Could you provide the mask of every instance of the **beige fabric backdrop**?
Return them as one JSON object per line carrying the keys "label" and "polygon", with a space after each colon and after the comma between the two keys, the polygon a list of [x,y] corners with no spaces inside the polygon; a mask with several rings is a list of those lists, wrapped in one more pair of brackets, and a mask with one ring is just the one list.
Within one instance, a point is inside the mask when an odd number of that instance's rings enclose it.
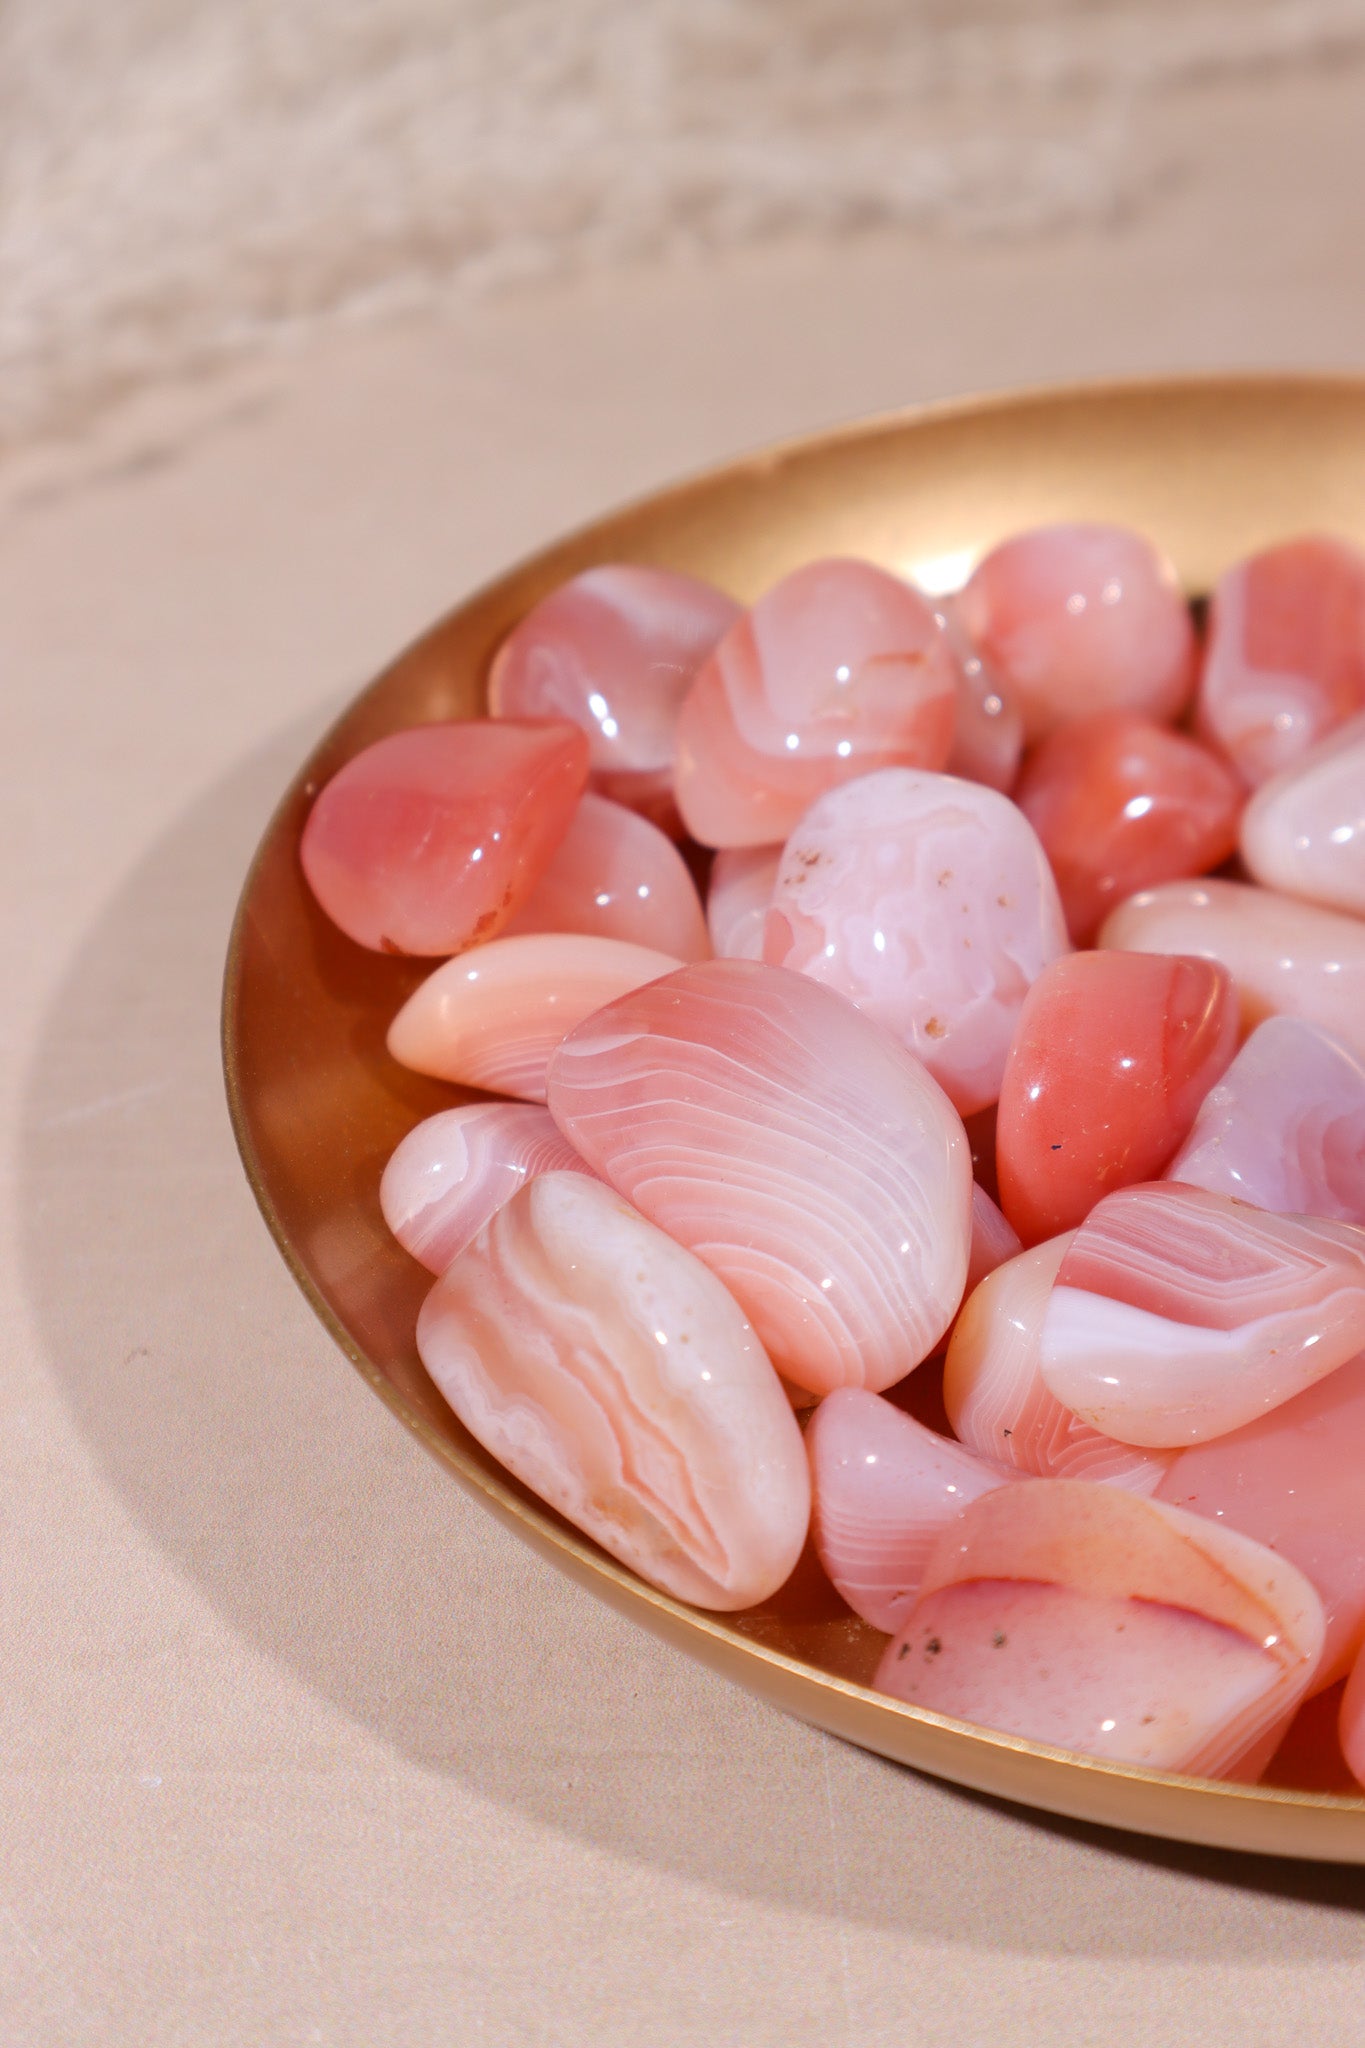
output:
{"label": "beige fabric backdrop", "polygon": [[647,1639],[557,1578],[469,1505],[375,1402],[296,1299],[240,1178],[221,1101],[214,1023],[226,923],[253,840],[294,761],[340,699],[440,607],[509,558],[606,503],[746,443],[920,395],[1031,378],[1227,363],[1358,364],[1365,321],[1365,145],[1359,68],[1207,82],[1152,113],[1151,144],[1189,172],[1124,223],[1001,246],[884,232],[584,276],[256,361],[182,392],[158,391],[57,446],[18,451],[0,471],[0,915],[3,919],[0,1541],[0,2039],[7,2048],[244,2048],[263,2043],[412,2048],[448,2041],[554,2048],[1009,2048],[1037,2044],[1325,2048],[1360,2037],[1365,1958],[1361,1876],[1147,1845],[992,1807],[788,1723]]}

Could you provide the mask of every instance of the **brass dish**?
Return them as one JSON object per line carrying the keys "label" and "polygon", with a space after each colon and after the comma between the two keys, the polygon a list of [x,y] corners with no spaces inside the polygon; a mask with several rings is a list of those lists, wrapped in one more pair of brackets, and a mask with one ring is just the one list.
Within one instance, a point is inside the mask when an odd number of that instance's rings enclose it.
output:
{"label": "brass dish", "polygon": [[384,1052],[385,1025],[428,966],[366,954],[328,925],[304,887],[295,849],[312,792],[354,752],[385,733],[420,721],[477,714],[489,658],[510,625],[565,577],[605,559],[690,570],[747,599],[815,555],[858,554],[946,589],[996,540],[1028,524],[1078,517],[1120,520],[1149,532],[1171,553],[1189,590],[1202,590],[1232,557],[1297,530],[1331,530],[1365,546],[1365,379],[1223,378],[1066,389],[938,405],[854,425],[748,457],[631,506],[551,547],[461,604],[363,692],[300,771],[269,826],[246,881],[227,956],[223,1060],[235,1133],[253,1190],[291,1272],[328,1329],[374,1390],[463,1485],[548,1560],[666,1640],[787,1711],[886,1756],[988,1793],[1052,1812],[1189,1842],[1345,1862],[1365,1862],[1365,1798],[1201,1781],[1084,1759],[902,1705],[866,1688],[880,1641],[805,1571],[764,1609],[724,1619],[696,1612],[641,1583],[517,1486],[459,1426],[421,1370],[413,1342],[415,1315],[429,1279],[386,1235],[376,1197],[384,1159],[414,1121],[451,1101],[451,1091],[399,1069]]}

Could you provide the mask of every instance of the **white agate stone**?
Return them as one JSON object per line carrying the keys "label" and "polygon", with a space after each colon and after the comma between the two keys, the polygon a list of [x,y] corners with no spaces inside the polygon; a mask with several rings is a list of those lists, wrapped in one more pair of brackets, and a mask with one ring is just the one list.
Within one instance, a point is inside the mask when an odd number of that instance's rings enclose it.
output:
{"label": "white agate stone", "polygon": [[1241,819],[1241,852],[1248,869],[1264,886],[1358,915],[1365,912],[1365,717],[1364,713],[1338,729],[1283,772],[1261,785],[1247,805]]}

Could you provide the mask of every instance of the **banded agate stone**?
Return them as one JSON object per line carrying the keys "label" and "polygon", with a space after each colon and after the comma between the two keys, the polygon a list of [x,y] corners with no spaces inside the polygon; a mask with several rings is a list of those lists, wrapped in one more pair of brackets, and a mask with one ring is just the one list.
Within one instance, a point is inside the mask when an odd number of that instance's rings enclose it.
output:
{"label": "banded agate stone", "polygon": [[994,1466],[931,1430],[875,1393],[848,1388],[832,1392],[817,1408],[805,1435],[813,1486],[812,1534],[820,1561],[836,1589],[857,1615],[877,1628],[894,1635],[915,1601],[930,1550],[941,1532],[970,1500],[1022,1476],[1011,1468]]}
{"label": "banded agate stone", "polygon": [[1101,948],[1195,955],[1220,962],[1232,976],[1237,987],[1244,1033],[1273,1013],[1299,1016],[1335,1035],[1354,1051],[1365,1056],[1365,922],[1248,884],[1209,878],[1198,881],[1170,883],[1132,897],[1109,916],[1098,937]]}
{"label": "banded agate stone", "polygon": [[781,846],[721,849],[714,857],[707,898],[707,918],[713,951],[719,957],[759,960],[762,955],[763,933],[781,853]]}
{"label": "banded agate stone", "polygon": [[968,1270],[965,1291],[966,1296],[986,1277],[1022,1250],[1021,1241],[995,1202],[982,1186],[973,1181],[971,1204],[971,1233]]}
{"label": "banded agate stone", "polygon": [[889,768],[825,795],[813,804],[785,845],[765,931],[764,958],[836,989],[885,1026],[928,1068],[964,1116],[996,1101],[1010,1043],[1026,992],[1046,964],[1068,950],[1062,909],[1045,855],[1026,819],[1005,796],[960,778]]}
{"label": "banded agate stone", "polygon": [[1164,1504],[1084,1481],[1039,1480],[990,1492],[966,1506],[929,1553],[919,1598],[885,1653],[874,1683],[889,1694],[937,1712],[1080,1753],[1202,1776],[1258,1777],[1318,1666],[1324,1633],[1321,1602],[1295,1566],[1243,1535]]}
{"label": "banded agate stone", "polygon": [[1242,856],[1248,870],[1262,885],[1358,916],[1365,913],[1365,714],[1348,722],[1258,789],[1242,815],[1240,839]]}
{"label": "banded agate stone", "polygon": [[1040,1365],[1041,1328],[1052,1286],[1074,1233],[1067,1233],[1004,1262],[968,1295],[952,1330],[945,1362],[943,1395],[946,1412],[959,1439],[980,1458],[1035,1477],[1084,1479],[1116,1484],[1138,1493],[1152,1494],[1170,1466],[1170,1454],[1138,1451],[1105,1435],[1062,1405],[1043,1381]]}
{"label": "banded agate stone", "polygon": [[471,1104],[444,1111],[421,1122],[404,1138],[389,1160],[380,1184],[380,1204],[388,1228],[406,1250],[435,1273],[443,1272],[499,1208],[529,1179],[548,1171],[590,1171],[563,1138],[546,1109],[537,1105],[497,1101]]}
{"label": "banded agate stone", "polygon": [[711,950],[703,908],[689,870],[673,842],[648,819],[618,803],[588,792],[584,795],[549,866],[505,928],[505,933],[573,932],[646,946],[684,960],[708,958]]}
{"label": "banded agate stone", "polygon": [[732,1298],[703,1264],[596,1180],[579,1173],[548,1173],[528,1183],[503,1206],[437,1283],[418,1317],[417,1344],[423,1363],[462,1423],[519,1480],[649,1582],[700,1606],[729,1612],[766,1599],[788,1578],[804,1544],[809,1518],[809,1476],[799,1428],[764,1351]]}
{"label": "banded agate stone", "polygon": [[701,1258],[733,1292],[784,1380],[816,1396],[848,1384],[880,1390],[904,1377],[938,1342],[961,1298],[968,1262],[971,1186],[968,1148],[960,1121],[931,1077],[886,1034],[837,995],[801,977],[740,960],[693,965],[604,1007],[564,1039],[549,1066],[550,1113],[581,1156],[646,1215]]}
{"label": "banded agate stone", "polygon": [[1365,557],[1339,541],[1307,536],[1275,546],[1234,566],[1219,579],[1211,598],[1207,647],[1199,690],[1197,715],[1200,730],[1227,754],[1247,783],[1254,787],[1289,766],[1323,736],[1365,706]]}
{"label": "banded agate stone", "polygon": [[1157,1178],[1189,1130],[1201,1102],[1234,1056],[1238,1018],[1235,991],[1225,969],[1201,959],[1112,951],[1071,954],[1046,966],[1025,997],[1002,1080],[997,1127],[997,1167],[1002,1209],[1024,1243],[1034,1244],[1080,1225],[1100,1198],[1115,1188]]}
{"label": "banded agate stone", "polygon": [[1121,711],[1077,720],[1050,733],[1029,757],[1013,796],[1034,827],[1054,871],[1073,942],[1088,946],[1105,914],[1133,892],[1166,881],[1199,875],[1221,864],[1235,850],[1243,790],[1235,773],[1212,750],[1185,735]]}
{"label": "banded agate stone", "polygon": [[589,753],[583,735],[567,723],[517,724],[474,720],[415,727],[389,735],[355,755],[321,790],[304,826],[299,853],[306,878],[321,907],[347,935],[374,951],[432,956],[451,955],[498,932],[540,878],[568,828],[586,779]]}
{"label": "banded agate stone", "polygon": [[502,937],[438,968],[411,995],[390,1026],[387,1050],[400,1063],[434,1078],[543,1103],[549,1057],[566,1032],[615,997],[671,972],[681,963],[671,956],[617,939],[558,933]]}
{"label": "banded agate stone", "polygon": [[957,678],[950,651],[929,603],[900,579],[863,561],[831,560],[807,564],[779,582],[729,631],[697,675],[678,719],[675,788],[679,811],[691,836],[713,848],[758,845],[783,840],[812,801],[828,788],[889,764],[942,768],[953,740]]}
{"label": "banded agate stone", "polygon": [[1297,1017],[1272,1017],[1259,1024],[1199,1109],[1187,1140],[1169,1164],[1164,1177],[1228,1195],[1277,1213],[1313,1215],[1365,1226],[1365,1061],[1327,1033]]}
{"label": "banded agate stone", "polygon": [[585,571],[550,593],[515,626],[495,656],[488,683],[489,709],[498,717],[552,717],[570,720],[584,731],[590,743],[593,788],[649,816],[668,830],[679,827],[672,795],[674,738],[678,710],[700,666],[743,610],[732,598],[705,582],[683,574],[635,565],[607,564]]}
{"label": "banded agate stone", "polygon": [[1195,684],[1195,641],[1190,618],[1172,567],[1143,536],[1119,527],[1092,522],[1042,527],[1005,540],[982,560],[955,601],[956,616],[985,662],[1015,694],[1022,711],[1026,743],[1032,745],[1059,724],[1103,710],[1123,710],[1163,722],[1179,715]]}
{"label": "banded agate stone", "polygon": [[1043,1317],[1039,1355],[1042,1378],[1061,1403],[1108,1436],[1146,1448],[1181,1447],[1223,1435],[1269,1412],[1324,1377],[1365,1346],[1365,1231],[1317,1218],[1276,1216],[1202,1189],[1161,1182],[1116,1191],[1102,1200],[1080,1226],[1064,1256]]}

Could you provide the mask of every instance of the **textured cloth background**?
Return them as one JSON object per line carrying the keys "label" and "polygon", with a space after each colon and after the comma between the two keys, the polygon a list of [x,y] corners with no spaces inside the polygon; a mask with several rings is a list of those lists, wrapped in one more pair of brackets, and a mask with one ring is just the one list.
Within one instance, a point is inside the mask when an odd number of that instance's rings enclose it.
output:
{"label": "textured cloth background", "polygon": [[784,0],[170,0],[0,0],[0,438],[72,424],[120,390],[327,321],[431,304],[545,271],[792,231],[902,224],[1012,235],[1131,211],[1179,165],[1152,145],[1147,117],[1154,99],[1230,71],[1336,61],[1365,49],[1365,0]]}

